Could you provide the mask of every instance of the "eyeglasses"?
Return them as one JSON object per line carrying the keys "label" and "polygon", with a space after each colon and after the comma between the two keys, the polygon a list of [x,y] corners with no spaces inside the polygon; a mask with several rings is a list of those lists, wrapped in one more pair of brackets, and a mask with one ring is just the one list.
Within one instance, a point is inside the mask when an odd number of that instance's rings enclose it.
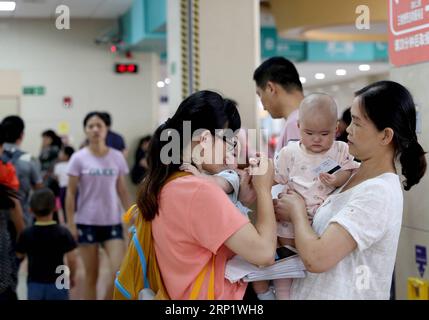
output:
{"label": "eyeglasses", "polygon": [[227,150],[228,151],[232,151],[236,148],[237,144],[237,141],[233,138],[229,138],[224,135],[220,134],[221,133],[216,133],[215,136],[221,139],[228,145]]}

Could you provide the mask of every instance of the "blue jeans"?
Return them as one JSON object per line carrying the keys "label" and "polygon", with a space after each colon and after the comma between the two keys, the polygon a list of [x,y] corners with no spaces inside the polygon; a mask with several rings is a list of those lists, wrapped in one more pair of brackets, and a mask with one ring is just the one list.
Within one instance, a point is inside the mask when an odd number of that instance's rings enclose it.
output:
{"label": "blue jeans", "polygon": [[28,294],[28,300],[68,300],[69,298],[68,289],[57,289],[55,283],[44,283],[30,282],[27,284]]}

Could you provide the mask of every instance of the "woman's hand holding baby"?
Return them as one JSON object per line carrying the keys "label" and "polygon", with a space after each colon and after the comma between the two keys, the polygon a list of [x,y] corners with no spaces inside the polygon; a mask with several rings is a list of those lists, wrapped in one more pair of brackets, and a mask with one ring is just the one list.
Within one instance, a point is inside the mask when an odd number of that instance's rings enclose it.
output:
{"label": "woman's hand holding baby", "polygon": [[280,193],[278,200],[274,202],[274,208],[276,215],[276,219],[283,221],[293,221],[295,216],[300,215],[307,215],[305,203],[304,199],[300,195],[294,191],[288,189],[287,193]]}

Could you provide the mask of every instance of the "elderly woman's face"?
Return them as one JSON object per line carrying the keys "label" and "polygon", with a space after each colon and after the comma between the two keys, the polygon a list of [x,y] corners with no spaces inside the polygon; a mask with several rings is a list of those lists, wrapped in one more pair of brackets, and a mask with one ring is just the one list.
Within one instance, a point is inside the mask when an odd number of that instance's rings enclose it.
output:
{"label": "elderly woman's face", "polygon": [[369,119],[360,105],[360,101],[359,97],[356,97],[353,102],[351,109],[352,120],[351,124],[347,127],[346,131],[348,134],[348,140],[349,150],[351,154],[360,160],[367,160],[373,153],[378,151],[382,137],[382,133],[376,128],[373,122]]}

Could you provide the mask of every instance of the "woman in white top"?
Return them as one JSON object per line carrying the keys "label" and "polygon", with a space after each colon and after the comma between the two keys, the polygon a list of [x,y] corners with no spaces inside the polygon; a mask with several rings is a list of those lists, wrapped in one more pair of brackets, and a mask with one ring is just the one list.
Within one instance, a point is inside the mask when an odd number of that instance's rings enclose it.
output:
{"label": "woman in white top", "polygon": [[289,219],[294,225],[296,246],[308,272],[306,278],[294,280],[291,293],[292,299],[388,299],[401,225],[403,208],[403,197],[400,179],[395,166],[395,160],[399,159],[405,179],[403,189],[408,190],[420,181],[426,170],[425,153],[417,140],[416,131],[416,113],[413,98],[406,88],[396,82],[382,81],[370,85],[357,92],[351,108],[352,122],[347,129],[350,153],[362,161],[361,166],[345,185],[329,197],[317,211],[312,226],[308,220],[303,199],[297,193],[291,192],[281,195],[275,206],[277,216],[282,219]]}

